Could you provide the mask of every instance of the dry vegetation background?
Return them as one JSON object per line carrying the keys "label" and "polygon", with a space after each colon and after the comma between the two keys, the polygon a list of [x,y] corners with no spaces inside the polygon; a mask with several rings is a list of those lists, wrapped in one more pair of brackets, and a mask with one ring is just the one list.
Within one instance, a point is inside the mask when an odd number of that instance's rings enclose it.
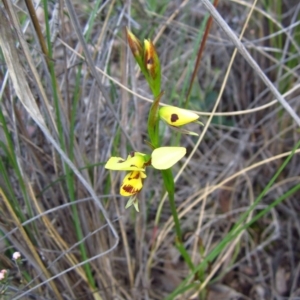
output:
{"label": "dry vegetation background", "polygon": [[[2,284],[0,299],[163,299],[176,289],[191,272],[175,246],[174,226],[169,204],[165,201],[161,175],[154,170],[149,171],[140,198],[140,214],[124,207],[126,202],[118,194],[123,174],[105,171],[103,165],[111,155],[126,157],[133,149],[148,153],[146,120],[151,98],[146,82],[139,73],[127,45],[124,28],[128,26],[140,39],[149,38],[155,41],[162,67],[163,103],[181,106],[184,101],[208,15],[202,1],[152,0],[112,1],[47,1],[4,1],[0,2],[1,36],[0,68],[1,98],[1,120],[0,231],[1,235],[0,268],[9,270],[8,283]],[[184,243],[190,254],[190,260],[197,266],[226,237],[241,215],[253,204],[299,139],[299,127],[288,112],[275,99],[258,74],[239,53],[229,66],[234,50],[232,42],[215,21],[211,29],[192,90],[188,108],[199,112],[205,127],[191,126],[192,130],[204,134],[199,137],[181,136],[165,127],[160,128],[166,145],[179,143],[188,148],[188,156],[173,168],[176,179],[176,202],[185,239]],[[300,192],[295,191],[224,246],[215,258],[203,267],[198,278],[189,278],[197,284],[176,299],[279,299],[300,299]],[[300,20],[300,3],[295,0],[258,0],[253,7],[254,1],[222,0],[216,9],[238,37],[248,21],[242,42],[260,67],[297,115],[300,111]],[[264,197],[251,211],[244,223],[250,220],[299,183],[299,156],[297,152]],[[18,268],[10,259],[13,251],[21,251],[22,261]],[[156,214],[161,204],[162,211],[159,219]],[[36,15],[29,13],[31,3]]]}

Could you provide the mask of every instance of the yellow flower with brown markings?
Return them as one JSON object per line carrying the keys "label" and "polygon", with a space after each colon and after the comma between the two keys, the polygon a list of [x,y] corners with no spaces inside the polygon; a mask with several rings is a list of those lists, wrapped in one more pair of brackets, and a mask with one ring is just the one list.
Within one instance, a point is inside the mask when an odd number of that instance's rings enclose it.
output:
{"label": "yellow flower with brown markings", "polygon": [[139,212],[137,194],[142,190],[143,186],[143,182],[146,177],[145,170],[146,166],[151,165],[155,168],[160,170],[164,170],[170,168],[182,158],[186,153],[186,149],[183,147],[161,147],[154,150],[151,155],[147,155],[139,152],[133,152],[128,156],[126,160],[120,157],[110,157],[105,166],[105,168],[111,170],[130,171],[124,178],[122,184],[120,188],[120,194],[126,197],[130,197],[129,201],[127,202],[126,207],[127,208],[133,204],[135,208]]}
{"label": "yellow flower with brown markings", "polygon": [[110,170],[127,171],[131,171],[125,177],[122,184],[120,188],[120,195],[127,197],[131,197],[126,206],[126,208],[134,204],[135,210],[139,211],[138,207],[138,203],[136,197],[141,190],[143,186],[143,180],[148,176],[144,173],[145,169],[145,154],[137,152],[132,152],[125,161],[122,157],[110,157],[106,164],[105,168]]}

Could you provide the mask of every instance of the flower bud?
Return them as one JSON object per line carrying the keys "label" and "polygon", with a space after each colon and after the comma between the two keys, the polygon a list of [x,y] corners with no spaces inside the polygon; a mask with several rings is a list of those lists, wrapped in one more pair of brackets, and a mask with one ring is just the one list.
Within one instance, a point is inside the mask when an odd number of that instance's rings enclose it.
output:
{"label": "flower bud", "polygon": [[152,79],[156,78],[158,72],[160,68],[160,65],[157,53],[156,54],[156,50],[151,40],[144,40],[144,51],[145,49],[144,56],[144,62],[147,70]]}
{"label": "flower bud", "polygon": [[160,93],[161,75],[161,71],[160,62],[154,45],[151,40],[144,40],[144,65],[146,68],[149,78],[148,82],[152,91],[153,91],[155,97],[157,97]]}
{"label": "flower bud", "polygon": [[140,60],[138,61],[142,62],[144,51],[142,45],[142,44],[138,38],[130,31],[126,28],[127,38],[130,48],[133,54],[137,61]]}

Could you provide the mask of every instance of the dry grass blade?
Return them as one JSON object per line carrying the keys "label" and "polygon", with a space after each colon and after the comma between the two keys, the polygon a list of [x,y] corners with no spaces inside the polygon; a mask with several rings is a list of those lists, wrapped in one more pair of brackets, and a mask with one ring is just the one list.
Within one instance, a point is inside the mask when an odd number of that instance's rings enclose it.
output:
{"label": "dry grass blade", "polygon": [[201,0],[215,20],[226,33],[230,39],[234,44],[237,48],[241,55],[246,59],[250,66],[254,69],[257,74],[264,82],[274,96],[281,104],[294,120],[300,127],[300,118],[293,109],[288,103],[282,96],[269,79],[261,69],[257,63],[252,57],[245,47],[235,34],[221,16],[211,3],[207,0]]}
{"label": "dry grass blade", "polygon": [[97,72],[93,61],[83,36],[82,33],[76,14],[74,7],[70,0],[66,0],[66,5],[68,9],[73,26],[80,42],[84,52],[87,63],[94,78],[95,79],[102,94],[107,103],[107,104],[119,125],[123,133],[126,137],[128,142],[131,143],[132,149],[135,150],[135,146],[133,144],[131,139],[128,134],[124,129],[122,126],[121,121],[117,115],[108,95],[103,85],[102,84]]}
{"label": "dry grass blade", "polygon": [[[106,212],[91,186],[86,181],[74,165],[69,159],[51,135],[45,124],[44,120],[37,106],[31,91],[29,87],[14,44],[14,39],[15,37],[7,20],[2,10],[1,12],[0,39],[0,43],[11,79],[17,95],[24,107],[32,118],[44,133],[63,158],[69,165],[80,180],[93,197],[96,203],[102,212],[115,238],[115,243],[110,250],[111,251],[118,243],[118,236]],[[40,267],[41,273],[45,275],[44,282],[40,286],[47,283],[50,284],[55,294],[57,299],[62,299],[61,295],[53,281],[54,277],[63,276],[63,272],[52,277],[45,267],[34,247],[31,247],[31,251],[35,261],[37,262]],[[71,256],[67,254],[66,257],[70,258],[71,265],[79,267],[87,262],[87,261],[79,263]],[[44,217],[45,226],[48,224],[48,230],[58,237],[56,230],[50,229],[54,226]],[[29,248],[31,244],[26,237],[25,231],[20,226],[20,230]],[[63,240],[55,239],[65,251],[68,249]],[[90,260],[96,259],[109,252],[108,251],[101,253],[97,256],[92,257]],[[37,289],[39,285],[33,287],[30,291]],[[72,267],[65,271],[66,273],[74,268]],[[17,28],[18,23],[14,23],[14,27]],[[84,274],[81,274],[83,278],[85,278]],[[24,297],[22,293],[19,297]],[[25,53],[26,49],[23,48]]]}
{"label": "dry grass blade", "polygon": [[[70,167],[91,195],[105,218],[116,240],[115,247],[118,243],[118,235],[107,214],[101,202],[98,198],[95,192],[88,182],[84,178],[75,166],[61,148],[52,136],[46,126],[43,118],[36,104],[33,96],[26,79],[24,72],[20,63],[14,43],[14,34],[6,17],[3,11],[1,11],[1,44],[11,78],[18,97],[31,117],[37,124],[51,143],[59,153],[63,159]],[[10,9],[10,13],[14,27],[19,34],[19,24],[10,3],[8,1],[8,6]],[[28,62],[30,62],[30,55],[26,45],[21,37],[19,40],[22,45],[24,52],[27,57]],[[32,63],[30,67],[34,68]]]}

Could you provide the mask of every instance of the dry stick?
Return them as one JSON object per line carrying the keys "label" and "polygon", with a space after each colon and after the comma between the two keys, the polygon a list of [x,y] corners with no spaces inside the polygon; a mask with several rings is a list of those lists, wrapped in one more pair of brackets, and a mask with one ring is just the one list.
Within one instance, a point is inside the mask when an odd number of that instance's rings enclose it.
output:
{"label": "dry stick", "polygon": [[75,11],[73,5],[70,0],[65,0],[65,1],[69,14],[72,24],[79,40],[83,49],[83,51],[85,55],[86,61],[89,67],[91,72],[94,77],[103,96],[106,101],[106,102],[114,117],[118,123],[124,135],[125,135],[133,150],[135,150],[135,148],[131,140],[126,131],[122,126],[120,119],[119,119],[111,102],[108,94],[105,89],[105,88],[102,84],[97,72],[93,61],[81,31],[81,28]]}
{"label": "dry stick", "polygon": [[48,68],[49,68],[49,59],[47,45],[46,45],[44,37],[37,17],[35,8],[31,0],[25,0],[25,1],[32,23],[37,34],[39,43],[46,60]]}
{"label": "dry stick", "polygon": [[[193,71],[191,79],[184,106],[186,108],[188,107],[189,99],[190,99],[190,95],[195,77],[199,67],[201,59],[203,54],[207,39],[208,35],[210,31],[213,19],[211,15],[208,20],[206,28],[201,42],[200,47],[198,51],[195,67]],[[217,7],[218,3],[218,0],[214,0],[214,7]]]}
{"label": "dry stick", "polygon": [[221,16],[211,3],[207,0],[202,0],[203,4],[205,5],[207,9],[219,25],[225,32],[236,47],[240,53],[254,70],[256,71],[258,75],[263,81],[277,100],[278,100],[286,111],[287,111],[297,124],[300,127],[300,119],[299,117],[292,108],[282,96],[269,79],[263,72],[259,66],[249,53],[245,47],[235,34]]}

